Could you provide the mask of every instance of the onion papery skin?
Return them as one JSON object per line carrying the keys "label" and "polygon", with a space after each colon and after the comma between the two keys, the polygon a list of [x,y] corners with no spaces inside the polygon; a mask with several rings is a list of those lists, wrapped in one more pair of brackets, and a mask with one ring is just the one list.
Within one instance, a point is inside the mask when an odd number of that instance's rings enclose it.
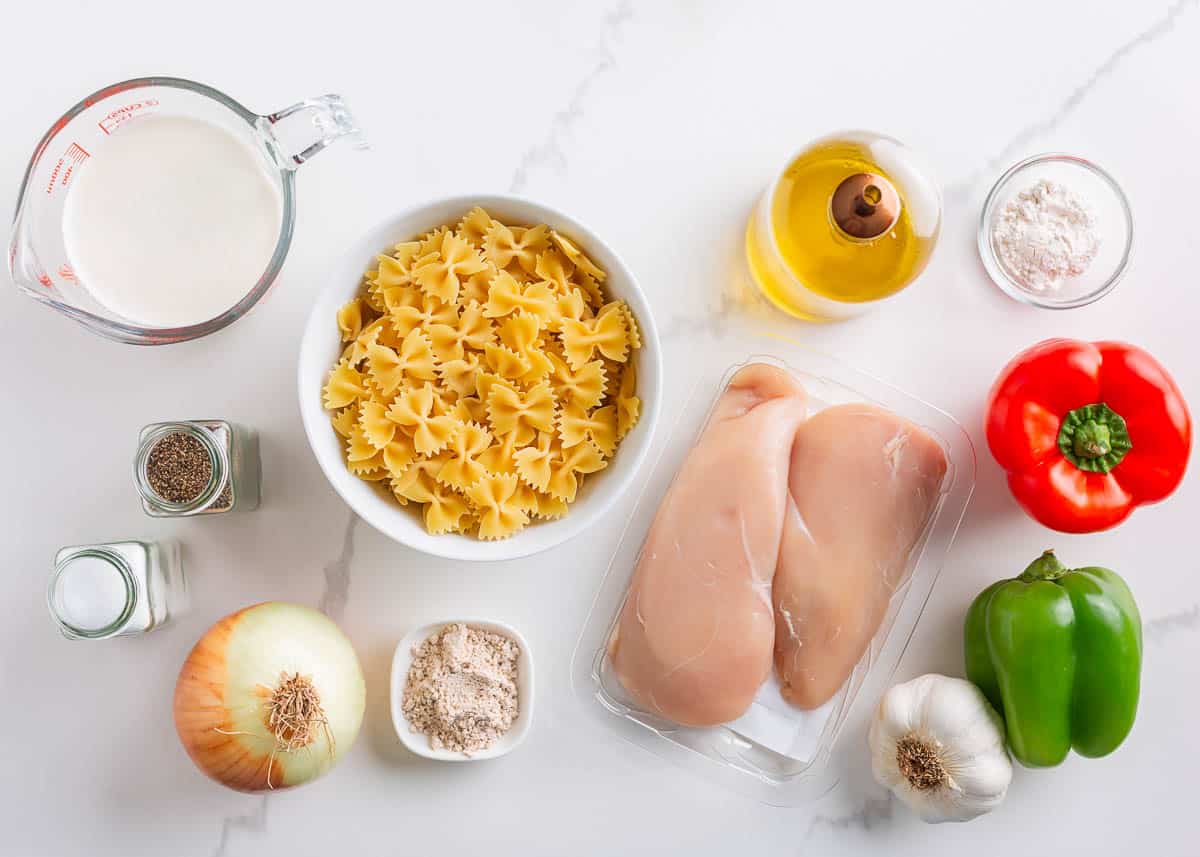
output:
{"label": "onion papery skin", "polygon": [[[174,695],[174,715],[177,732],[187,753],[202,772],[223,785],[241,792],[276,790],[302,785],[324,774],[350,749],[359,731],[365,707],[365,683],[361,666],[351,643],[332,620],[310,607],[280,602],[266,602],[239,610],[216,622],[196,644],[181,668]],[[307,676],[316,690],[329,728],[317,728],[309,744],[293,750],[282,751],[268,723],[270,698],[282,675]]]}

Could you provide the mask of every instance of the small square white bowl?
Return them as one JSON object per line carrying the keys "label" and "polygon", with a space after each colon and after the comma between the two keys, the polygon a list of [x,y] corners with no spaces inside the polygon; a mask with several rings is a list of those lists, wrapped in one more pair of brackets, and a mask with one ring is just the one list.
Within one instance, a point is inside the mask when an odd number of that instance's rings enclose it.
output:
{"label": "small square white bowl", "polygon": [[[393,725],[400,740],[411,752],[424,757],[441,761],[476,761],[497,758],[511,752],[524,740],[532,724],[534,697],[534,671],[532,654],[528,644],[521,634],[509,625],[496,621],[477,619],[452,619],[427,624],[413,629],[401,639],[394,653],[391,672],[390,703]],[[405,684],[412,661],[413,648],[448,625],[457,623],[505,636],[518,644],[520,650],[518,658],[517,675],[518,714],[510,729],[489,748],[472,754],[432,748],[427,735],[414,731],[403,714],[402,705]]]}

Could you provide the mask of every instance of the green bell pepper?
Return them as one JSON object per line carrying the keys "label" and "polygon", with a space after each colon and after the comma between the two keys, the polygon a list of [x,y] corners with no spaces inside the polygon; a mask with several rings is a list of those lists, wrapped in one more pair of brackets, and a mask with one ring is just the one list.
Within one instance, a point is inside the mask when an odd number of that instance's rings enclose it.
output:
{"label": "green bell pepper", "polygon": [[1139,611],[1125,582],[1114,571],[1096,567],[1069,570],[1048,550],[1016,578],[1000,581],[983,591],[970,606],[965,621],[964,643],[967,678],[979,687],[1005,719],[1008,741],[1014,756],[1027,767],[1045,767],[1060,764],[1072,747],[1081,755],[1094,758],[1109,754],[1121,744],[1133,726],[1138,702],[1142,649],[1142,629]]}

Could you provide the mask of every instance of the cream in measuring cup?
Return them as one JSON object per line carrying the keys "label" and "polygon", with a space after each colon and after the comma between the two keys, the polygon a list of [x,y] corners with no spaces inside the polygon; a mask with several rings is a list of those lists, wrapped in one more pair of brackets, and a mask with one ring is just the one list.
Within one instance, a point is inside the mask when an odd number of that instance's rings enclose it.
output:
{"label": "cream in measuring cup", "polygon": [[65,114],[39,143],[22,186],[8,257],[13,280],[22,290],[102,335],[134,344],[162,344],[200,337],[232,323],[258,301],[276,279],[290,245],[295,217],[294,170],[338,137],[362,137],[340,97],[331,95],[305,101],[268,115],[257,115],[222,93],[201,84],[174,78],[144,78],[116,84],[89,96]]}
{"label": "cream in measuring cup", "polygon": [[283,216],[282,198],[259,153],[229,132],[212,123],[187,116],[149,115],[125,126],[104,145],[70,185],[63,211],[63,237],[68,260],[77,278],[100,304],[136,323],[152,327],[182,327],[208,321],[236,304],[267,268],[278,240]]}

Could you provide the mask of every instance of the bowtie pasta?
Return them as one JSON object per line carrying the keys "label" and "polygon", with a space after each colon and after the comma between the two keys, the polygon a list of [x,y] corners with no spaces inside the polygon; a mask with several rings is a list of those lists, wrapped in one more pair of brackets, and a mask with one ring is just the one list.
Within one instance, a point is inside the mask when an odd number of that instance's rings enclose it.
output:
{"label": "bowtie pasta", "polygon": [[360,295],[339,309],[335,321],[345,347],[324,388],[324,404],[345,447],[348,469],[361,478],[385,487],[399,504],[418,506],[428,533],[471,533],[482,539],[507,538],[534,521],[561,518],[575,499],[585,477],[603,470],[640,415],[634,358],[642,343],[637,322],[627,303],[605,298],[605,273],[570,240],[545,225],[526,227],[503,224],[477,206],[456,223],[392,247],[365,276]]}

